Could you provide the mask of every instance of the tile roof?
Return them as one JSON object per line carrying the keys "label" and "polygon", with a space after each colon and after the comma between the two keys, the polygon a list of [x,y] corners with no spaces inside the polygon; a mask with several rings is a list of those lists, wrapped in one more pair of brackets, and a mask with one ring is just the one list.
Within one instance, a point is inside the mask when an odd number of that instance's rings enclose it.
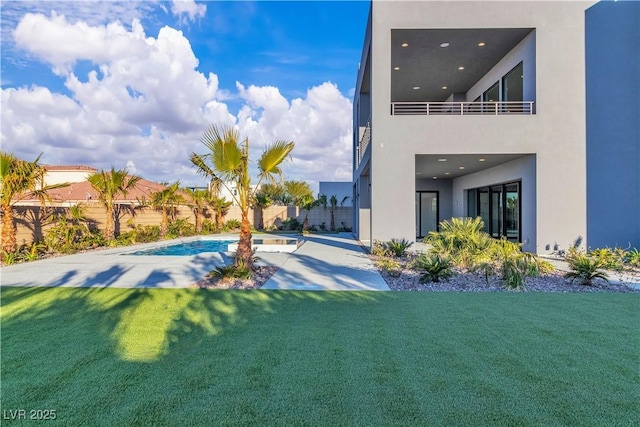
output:
{"label": "tile roof", "polygon": [[[54,202],[72,202],[92,200],[98,200],[98,194],[88,181],[72,183],[68,186],[47,192]],[[166,186],[161,184],[143,179],[140,179],[135,187],[127,193],[126,197],[119,195],[115,200],[118,202],[128,202],[135,201],[139,199],[145,199],[148,201],[151,193],[164,189]],[[33,200],[33,198],[28,197],[22,200],[23,202]]]}
{"label": "tile roof", "polygon": [[46,171],[82,171],[97,172],[97,169],[89,166],[77,165],[43,165]]}

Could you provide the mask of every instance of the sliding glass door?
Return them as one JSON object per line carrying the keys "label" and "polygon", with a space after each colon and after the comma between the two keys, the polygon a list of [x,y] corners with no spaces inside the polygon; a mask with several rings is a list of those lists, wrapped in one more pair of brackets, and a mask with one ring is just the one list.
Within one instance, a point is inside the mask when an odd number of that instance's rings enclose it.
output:
{"label": "sliding glass door", "polygon": [[484,230],[492,236],[496,238],[505,237],[509,240],[518,242],[521,241],[521,225],[520,182],[512,182],[514,183],[503,184],[468,190],[467,195],[467,213],[469,217],[481,217],[485,225]]}

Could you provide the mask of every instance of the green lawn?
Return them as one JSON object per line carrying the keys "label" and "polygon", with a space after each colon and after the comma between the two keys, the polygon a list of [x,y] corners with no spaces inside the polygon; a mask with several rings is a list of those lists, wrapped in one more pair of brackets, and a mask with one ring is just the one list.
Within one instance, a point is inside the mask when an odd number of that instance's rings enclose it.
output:
{"label": "green lawn", "polygon": [[569,425],[618,426],[637,425],[640,408],[640,296],[629,294],[323,292],[175,290],[71,289],[1,288],[2,425],[20,425],[10,419],[10,411],[55,409],[57,420],[45,425],[376,425],[533,425]]}

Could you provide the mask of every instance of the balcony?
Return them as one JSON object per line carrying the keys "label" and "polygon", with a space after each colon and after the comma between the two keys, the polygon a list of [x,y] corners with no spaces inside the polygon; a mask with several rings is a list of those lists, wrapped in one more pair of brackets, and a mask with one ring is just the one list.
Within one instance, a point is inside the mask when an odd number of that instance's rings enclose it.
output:
{"label": "balcony", "polygon": [[506,101],[500,102],[490,101],[492,102],[395,102],[391,103],[391,115],[534,115],[534,101],[524,101],[510,102]]}

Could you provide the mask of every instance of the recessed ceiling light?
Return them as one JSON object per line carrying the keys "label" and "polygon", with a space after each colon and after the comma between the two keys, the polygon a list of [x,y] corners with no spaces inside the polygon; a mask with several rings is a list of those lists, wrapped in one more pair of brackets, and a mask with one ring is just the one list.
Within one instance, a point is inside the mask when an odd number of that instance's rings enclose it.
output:
{"label": "recessed ceiling light", "polygon": [[447,88],[447,86],[443,86],[442,89],[442,90],[446,90]]}
{"label": "recessed ceiling light", "polygon": [[440,44],[441,49],[442,48],[445,48],[450,46],[450,43],[446,42],[444,42]]}
{"label": "recessed ceiling light", "polygon": [[479,41],[478,46],[481,47],[485,46],[485,42],[480,42]]}
{"label": "recessed ceiling light", "polygon": [[435,180],[438,178],[435,176],[433,176],[433,179]]}
{"label": "recessed ceiling light", "polygon": [[446,172],[445,175],[450,175],[450,173],[448,172]]}
{"label": "recessed ceiling light", "polygon": [[464,66],[460,66],[459,65],[458,70],[464,70]]}
{"label": "recessed ceiling light", "polygon": [[404,47],[408,47],[408,43],[405,42],[404,44],[403,42],[401,46]]}
{"label": "recessed ceiling light", "polygon": [[483,162],[487,160],[484,158],[479,158],[478,161]]}
{"label": "recessed ceiling light", "polygon": [[395,69],[396,71],[401,69],[399,68],[401,67],[394,67],[394,71]]}
{"label": "recessed ceiling light", "polygon": [[448,160],[445,158],[439,158],[438,161],[441,162],[445,162]]}
{"label": "recessed ceiling light", "polygon": [[460,170],[464,170],[466,168],[464,166],[460,166],[459,168]]}
{"label": "recessed ceiling light", "polygon": [[416,172],[416,175],[420,175],[423,173],[420,172]]}
{"label": "recessed ceiling light", "polygon": [[418,86],[414,86],[413,88],[414,90],[418,90],[421,88]]}

